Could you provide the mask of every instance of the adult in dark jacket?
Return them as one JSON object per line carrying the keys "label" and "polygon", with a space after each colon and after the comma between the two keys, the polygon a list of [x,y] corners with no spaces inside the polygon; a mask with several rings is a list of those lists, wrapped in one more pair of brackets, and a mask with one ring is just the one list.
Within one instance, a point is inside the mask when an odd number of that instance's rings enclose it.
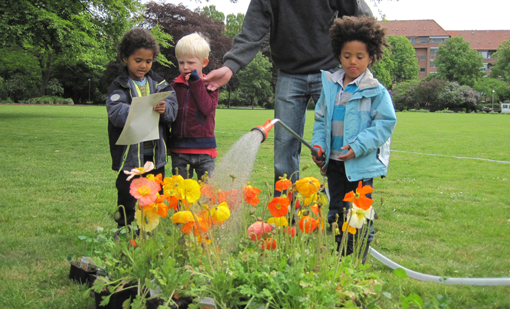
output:
{"label": "adult in dark jacket", "polygon": [[[244,20],[241,33],[235,38],[232,49],[224,55],[224,67],[211,72],[203,79],[209,90],[214,90],[228,82],[230,78],[254,59],[269,31],[271,54],[274,65],[280,70],[275,91],[275,116],[301,136],[304,132],[306,108],[311,97],[316,103],[321,93],[321,70],[336,70],[340,61],[332,53],[329,31],[335,17],[368,15],[372,17],[372,12],[364,0],[330,0],[320,1],[298,0],[252,0],[250,4]],[[275,125],[274,164],[275,182],[285,174],[289,176],[299,169],[301,143],[281,127]],[[295,173],[292,181],[299,179],[299,173]],[[279,191],[275,191],[275,195],[279,195]]]}

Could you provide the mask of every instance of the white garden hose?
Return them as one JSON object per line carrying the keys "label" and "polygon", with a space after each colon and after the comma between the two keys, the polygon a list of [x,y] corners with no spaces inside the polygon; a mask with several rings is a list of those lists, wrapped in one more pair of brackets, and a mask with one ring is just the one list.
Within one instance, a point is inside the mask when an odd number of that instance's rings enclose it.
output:
{"label": "white garden hose", "polygon": [[370,246],[370,251],[372,256],[387,266],[393,269],[402,268],[407,274],[407,276],[421,281],[427,281],[445,284],[468,285],[481,285],[485,286],[492,285],[510,285],[510,278],[451,278],[435,276],[420,273],[406,268],[390,260],[386,257]]}

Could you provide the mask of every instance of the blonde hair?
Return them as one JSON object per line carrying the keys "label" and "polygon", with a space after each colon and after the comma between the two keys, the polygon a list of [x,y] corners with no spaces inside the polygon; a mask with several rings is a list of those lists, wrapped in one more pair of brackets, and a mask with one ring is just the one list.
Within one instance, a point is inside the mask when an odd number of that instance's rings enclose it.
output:
{"label": "blonde hair", "polygon": [[178,60],[182,56],[187,56],[198,57],[202,61],[209,58],[210,47],[209,44],[208,39],[199,33],[195,32],[195,33],[190,34],[183,37],[178,41],[175,47],[175,53]]}

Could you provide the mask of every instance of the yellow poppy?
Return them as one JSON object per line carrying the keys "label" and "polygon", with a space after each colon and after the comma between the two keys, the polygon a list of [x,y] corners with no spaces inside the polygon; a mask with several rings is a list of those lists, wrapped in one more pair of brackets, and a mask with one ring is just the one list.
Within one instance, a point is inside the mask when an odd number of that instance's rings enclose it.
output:
{"label": "yellow poppy", "polygon": [[201,194],[200,186],[196,180],[190,179],[186,179],[182,182],[181,193],[181,194],[189,203],[194,204],[200,198]]}
{"label": "yellow poppy", "polygon": [[308,197],[318,192],[318,191],[320,187],[320,182],[314,177],[305,177],[295,182],[297,183],[295,183],[297,191],[306,197]]}
{"label": "yellow poppy", "polygon": [[211,209],[211,217],[216,220],[220,222],[222,222],[226,220],[230,217],[231,214],[227,204],[226,202],[222,202],[222,203],[218,205],[218,206]]}
{"label": "yellow poppy", "polygon": [[267,220],[267,223],[273,225],[277,227],[282,227],[287,226],[289,225],[288,221],[286,217],[272,217]]}

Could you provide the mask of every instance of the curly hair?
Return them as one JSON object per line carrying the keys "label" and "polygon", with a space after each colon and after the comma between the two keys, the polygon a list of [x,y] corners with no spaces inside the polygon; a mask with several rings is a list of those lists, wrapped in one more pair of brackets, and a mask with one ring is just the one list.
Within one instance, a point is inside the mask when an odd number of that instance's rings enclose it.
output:
{"label": "curly hair", "polygon": [[330,35],[333,52],[336,58],[339,58],[345,43],[353,41],[359,41],[365,43],[370,57],[374,61],[381,60],[385,52],[384,47],[390,47],[385,38],[385,29],[378,24],[375,18],[366,16],[354,17],[343,16],[345,17],[335,19],[333,25],[330,29]]}
{"label": "curly hair", "polygon": [[125,33],[118,47],[118,55],[121,61],[125,58],[129,58],[136,50],[141,48],[150,49],[153,51],[154,59],[156,59],[160,52],[160,48],[158,42],[149,30],[141,28],[134,28],[129,31]]}

